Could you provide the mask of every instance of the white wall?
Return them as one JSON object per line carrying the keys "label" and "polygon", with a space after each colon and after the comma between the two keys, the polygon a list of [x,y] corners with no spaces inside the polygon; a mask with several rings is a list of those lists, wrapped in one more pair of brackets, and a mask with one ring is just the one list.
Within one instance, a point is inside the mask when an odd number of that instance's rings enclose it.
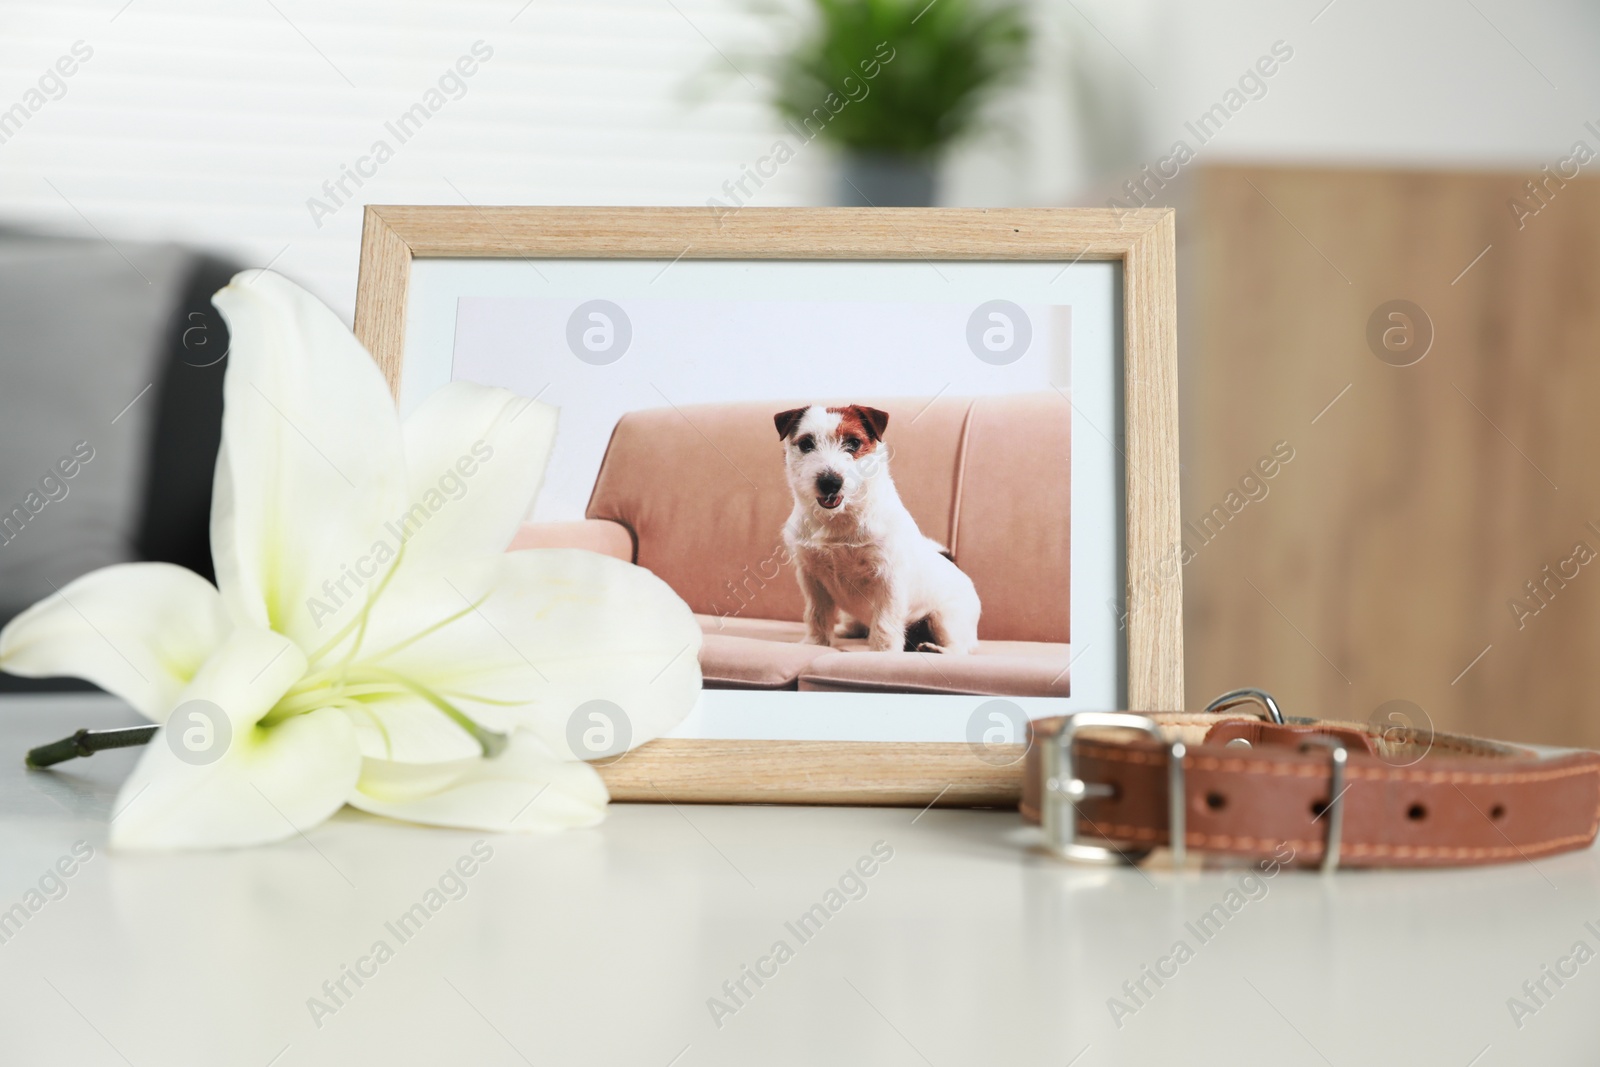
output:
{"label": "white wall", "polygon": [[[1160,16],[1143,24],[1125,6],[1121,30],[1100,24],[1128,56],[1124,61],[1097,35],[1087,41],[1109,65],[1103,84],[1139,101],[1142,151],[1105,170],[1119,179],[1165,153],[1180,136],[1199,146],[1183,125],[1219,101],[1249,67],[1279,39],[1292,47],[1295,56],[1267,81],[1267,94],[1244,105],[1200,154],[1203,159],[1245,159],[1439,167],[1536,169],[1563,156],[1579,136],[1600,148],[1600,139],[1582,129],[1586,119],[1600,120],[1600,66],[1594,59],[1600,40],[1600,7],[1580,0],[1293,0],[1143,0],[1133,8]],[[1096,5],[1080,5],[1085,14],[1099,21]]]}
{"label": "white wall", "polygon": [[[8,0],[0,3],[0,110],[22,100],[44,71],[81,39],[94,56],[0,148],[0,221],[129,239],[177,239],[229,251],[251,265],[269,264],[307,284],[349,319],[352,310],[362,203],[702,204],[770,148],[780,128],[767,107],[757,57],[785,40],[784,28],[754,16],[740,0],[229,0]],[[957,169],[951,193],[957,200],[1001,202],[1038,195],[1026,175],[1059,172],[1050,155],[989,142],[968,153],[979,165]],[[400,146],[383,126],[414,103],[479,39],[494,53],[415,138]],[[753,202],[772,205],[827,202],[829,171],[823,149],[812,145],[782,169]],[[397,152],[334,216],[315,220],[306,202],[385,136]],[[1060,98],[1036,94],[1018,128],[1035,147]]]}
{"label": "white wall", "polygon": [[[51,101],[0,149],[0,218],[119,238],[178,239],[224,248],[259,266],[267,262],[309,284],[348,318],[352,309],[361,212],[355,204],[316,225],[305,202],[385,134],[384,124],[418,100],[477,39],[494,49],[460,98],[447,103],[410,142],[403,144],[357,196],[377,203],[702,203],[770,142],[771,121],[759,96],[734,75],[697,108],[683,99],[690,77],[720,61],[699,30],[728,50],[762,40],[762,24],[720,0],[631,0],[535,0],[518,15],[524,0],[316,0],[135,0],[113,18],[122,0],[1,3],[0,108],[8,107],[79,38],[95,50],[60,100]],[[802,155],[769,188],[770,203],[801,202],[810,196],[819,163]]]}

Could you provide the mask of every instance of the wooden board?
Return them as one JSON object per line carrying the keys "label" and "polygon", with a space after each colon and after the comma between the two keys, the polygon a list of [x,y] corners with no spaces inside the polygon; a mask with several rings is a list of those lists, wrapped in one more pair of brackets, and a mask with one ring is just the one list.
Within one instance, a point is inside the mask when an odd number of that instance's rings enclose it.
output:
{"label": "wooden board", "polygon": [[[614,800],[641,802],[719,802],[966,807],[1017,807],[1022,789],[1023,745],[1013,746],[1015,760],[1002,766],[984,761],[963,744],[884,744],[849,742],[658,740],[639,747],[599,770]],[[730,783],[737,783],[737,795],[730,797]]]}
{"label": "wooden board", "polygon": [[[1221,166],[1200,171],[1182,204],[1183,322],[1184,518],[1193,522],[1218,502],[1277,440],[1290,442],[1296,458],[1186,566],[1188,689],[1197,701],[1230,686],[1255,685],[1274,691],[1287,713],[1364,720],[1395,698],[1415,702],[1437,728],[1521,741],[1600,747],[1600,560],[1549,586],[1543,607],[1526,589],[1570,557],[1579,540],[1600,553],[1600,433],[1600,180],[1548,184],[1539,213],[1519,219],[1512,201],[1538,206],[1524,183],[1545,175]],[[1430,352],[1412,367],[1381,363],[1367,344],[1367,322],[1379,304],[1405,298],[1425,308],[1435,333]],[[1519,599],[1539,613],[1521,618],[1509,605]]]}

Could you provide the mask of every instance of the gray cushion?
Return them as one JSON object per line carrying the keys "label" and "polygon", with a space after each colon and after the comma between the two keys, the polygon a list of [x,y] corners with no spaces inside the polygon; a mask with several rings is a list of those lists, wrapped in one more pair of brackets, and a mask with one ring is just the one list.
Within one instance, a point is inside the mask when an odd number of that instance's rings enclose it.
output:
{"label": "gray cushion", "polygon": [[0,619],[4,619],[89,570],[135,558],[153,424],[168,347],[166,334],[193,261],[192,254],[173,246],[152,245],[0,234]]}

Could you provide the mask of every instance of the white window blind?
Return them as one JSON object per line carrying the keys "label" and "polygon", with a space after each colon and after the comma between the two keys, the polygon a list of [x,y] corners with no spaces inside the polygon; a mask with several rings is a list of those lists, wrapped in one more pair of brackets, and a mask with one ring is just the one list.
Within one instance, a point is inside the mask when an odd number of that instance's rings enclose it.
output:
{"label": "white window blind", "polygon": [[[772,28],[735,0],[466,0],[459,2],[318,0],[54,0],[0,4],[0,223],[126,240],[175,240],[227,252],[249,266],[269,264],[309,286],[349,319],[353,308],[362,203],[703,203],[769,147],[780,129],[761,94],[728,66],[719,51],[741,63],[772,40]],[[791,161],[761,192],[761,204],[812,203],[825,194],[826,159],[812,150]],[[79,42],[93,54],[57,86],[56,62]],[[699,104],[689,100],[691,80],[710,85]],[[371,149],[381,140],[393,153],[380,164]]]}

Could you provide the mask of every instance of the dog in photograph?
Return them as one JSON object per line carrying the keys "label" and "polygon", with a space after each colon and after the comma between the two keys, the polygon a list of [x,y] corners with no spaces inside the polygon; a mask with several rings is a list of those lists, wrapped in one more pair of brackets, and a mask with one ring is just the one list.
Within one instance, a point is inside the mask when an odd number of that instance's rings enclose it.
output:
{"label": "dog in photograph", "polygon": [[[914,651],[967,654],[975,648],[981,604],[972,580],[955,565],[940,544],[923,535],[896,492],[883,442],[889,414],[860,404],[837,407],[814,405],[780,412],[773,418],[784,448],[787,477],[795,505],[782,533],[805,599],[806,643],[830,646],[835,637],[866,637],[872,651]],[[841,612],[846,617],[835,631],[835,620]]]}

